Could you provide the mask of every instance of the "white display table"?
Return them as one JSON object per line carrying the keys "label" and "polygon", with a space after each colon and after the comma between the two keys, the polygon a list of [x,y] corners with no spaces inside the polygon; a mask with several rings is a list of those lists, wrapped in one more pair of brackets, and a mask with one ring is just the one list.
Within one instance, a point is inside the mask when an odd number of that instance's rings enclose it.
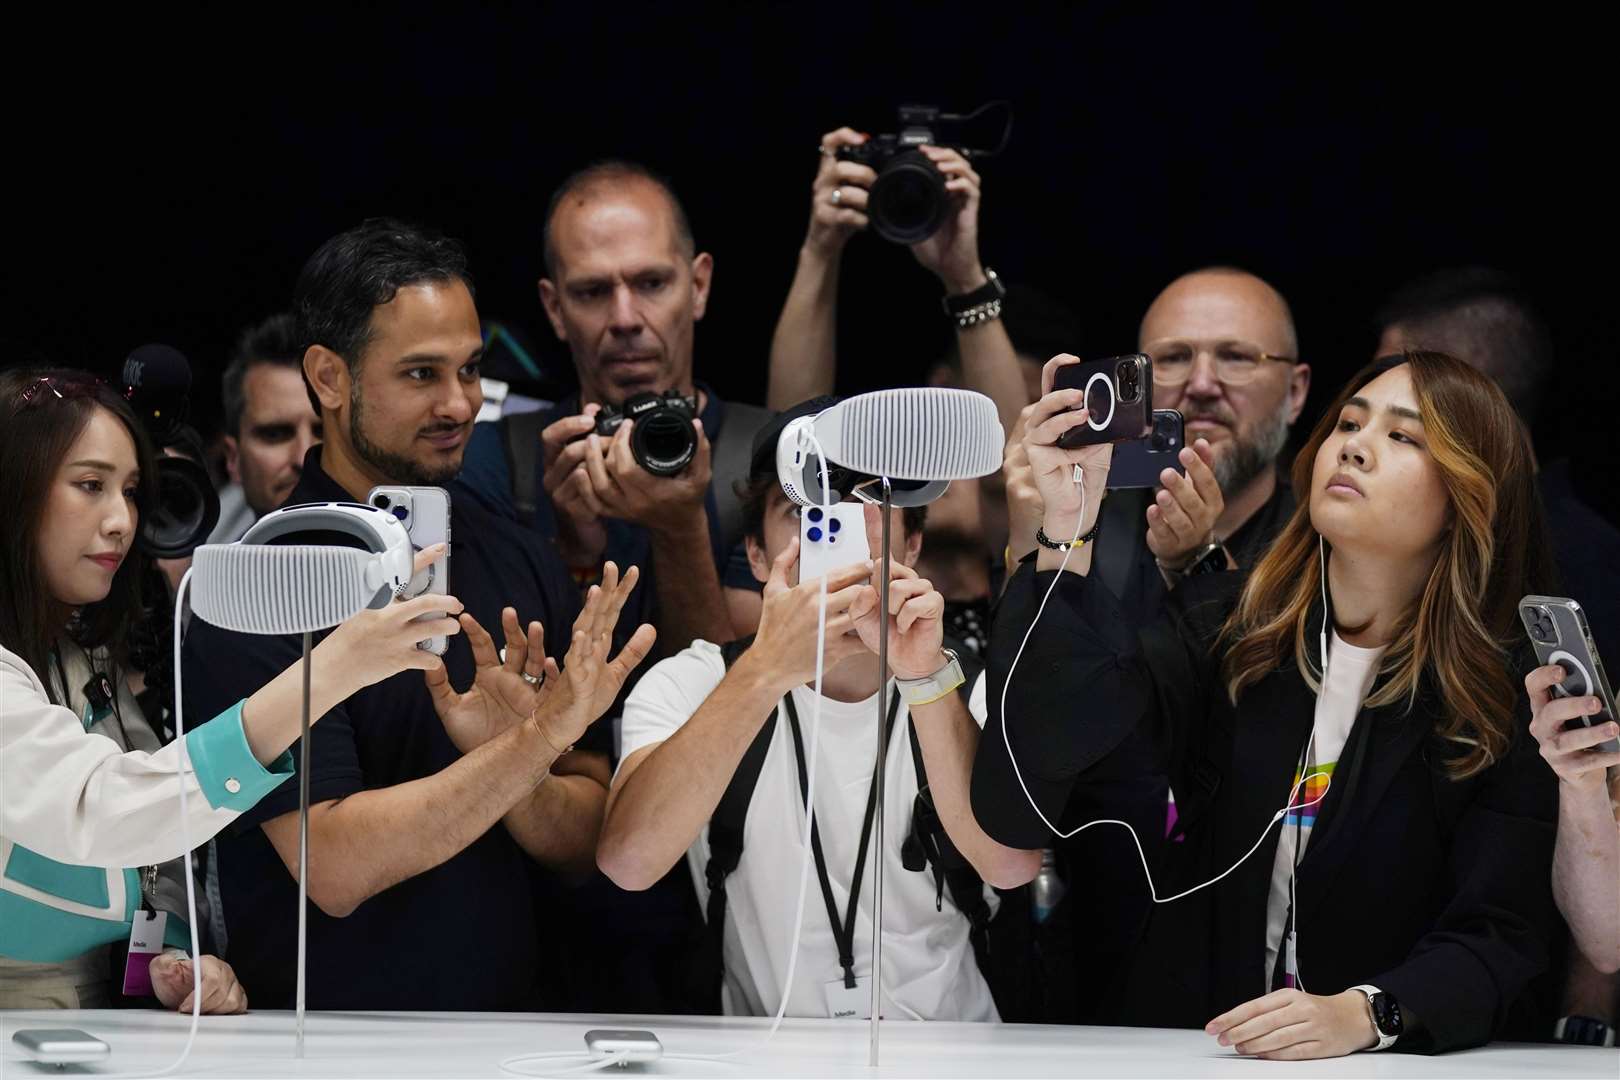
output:
{"label": "white display table", "polygon": [[[583,1076],[856,1077],[1538,1077],[1620,1077],[1620,1050],[1506,1044],[1436,1057],[1366,1053],[1329,1061],[1278,1063],[1238,1058],[1201,1032],[1188,1030],[948,1023],[884,1022],[881,1068],[868,1070],[866,1023],[788,1019],[769,1046],[760,1045],[769,1022],[751,1019],[514,1014],[311,1013],[307,1020],[307,1059],[293,1060],[293,1015],[281,1012],[255,1012],[235,1017],[203,1017],[195,1049],[181,1076],[260,1077],[499,1077],[501,1060],[521,1053],[580,1050],[578,1059],[527,1063],[525,1072],[561,1074],[585,1062],[582,1033],[591,1028],[643,1028],[655,1031],[670,1054],[722,1054],[751,1046],[747,1053],[721,1061],[668,1060]],[[190,1018],[156,1011],[114,1010],[71,1012],[0,1012],[4,1049],[0,1076],[131,1074],[165,1067],[180,1053]],[[21,1028],[81,1028],[111,1045],[113,1055],[100,1065],[59,1070],[24,1063],[11,1035]]]}

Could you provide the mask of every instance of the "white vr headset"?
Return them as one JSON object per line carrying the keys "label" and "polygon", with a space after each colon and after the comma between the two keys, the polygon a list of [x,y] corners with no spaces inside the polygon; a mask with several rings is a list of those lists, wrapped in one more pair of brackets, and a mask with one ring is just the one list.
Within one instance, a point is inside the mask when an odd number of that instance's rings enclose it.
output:
{"label": "white vr headset", "polygon": [[[854,396],[813,415],[795,418],[783,428],[776,450],[777,478],[785,494],[798,505],[833,505],[846,500],[881,502],[883,478],[888,477],[892,506],[920,506],[939,498],[952,480],[977,478],[1000,469],[1004,438],[993,401],[981,394],[961,389],[924,387],[880,391]],[[831,495],[823,499],[822,463],[816,445],[826,457],[826,483]]]}
{"label": "white vr headset", "polygon": [[[406,527],[390,513],[368,505],[345,501],[290,506],[264,515],[237,543],[199,546],[194,555],[193,611],[207,622],[234,631],[259,634],[287,634],[333,626],[364,608],[382,608],[409,586],[413,575],[414,554]],[[307,535],[311,543],[287,543],[288,538]]]}

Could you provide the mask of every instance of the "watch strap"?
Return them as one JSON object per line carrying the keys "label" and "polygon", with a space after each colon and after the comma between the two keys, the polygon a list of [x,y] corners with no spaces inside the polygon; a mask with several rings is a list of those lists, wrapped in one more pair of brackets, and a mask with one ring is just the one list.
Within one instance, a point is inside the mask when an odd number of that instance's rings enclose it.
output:
{"label": "watch strap", "polygon": [[941,300],[946,314],[954,317],[962,315],[979,306],[999,302],[1005,297],[1006,289],[993,269],[985,266],[984,271],[987,280],[985,284],[969,292],[957,295],[947,295]]}
{"label": "watch strap", "polygon": [[958,654],[952,649],[946,648],[941,650],[948,660],[942,667],[930,675],[914,679],[896,678],[896,684],[909,708],[929,704],[942,699],[959,689],[966,681],[966,676],[962,668]]}

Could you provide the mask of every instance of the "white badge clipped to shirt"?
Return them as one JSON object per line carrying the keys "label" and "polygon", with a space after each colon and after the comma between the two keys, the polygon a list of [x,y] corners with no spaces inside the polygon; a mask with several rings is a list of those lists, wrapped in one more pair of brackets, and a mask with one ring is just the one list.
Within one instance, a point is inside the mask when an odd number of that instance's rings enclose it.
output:
{"label": "white badge clipped to shirt", "polygon": [[1297,938],[1293,929],[1289,929],[1286,935],[1284,952],[1285,972],[1285,987],[1293,989],[1302,989],[1299,973],[1297,950]]}
{"label": "white badge clipped to shirt", "polygon": [[824,990],[829,1017],[835,1019],[871,1019],[871,993],[863,978],[857,976],[854,987],[847,986],[844,979],[840,977],[825,983]]}
{"label": "white badge clipped to shirt", "polygon": [[167,913],[143,908],[136,910],[133,916],[123,990],[125,996],[146,997],[152,996],[154,992],[150,976],[150,963],[153,957],[163,952]]}

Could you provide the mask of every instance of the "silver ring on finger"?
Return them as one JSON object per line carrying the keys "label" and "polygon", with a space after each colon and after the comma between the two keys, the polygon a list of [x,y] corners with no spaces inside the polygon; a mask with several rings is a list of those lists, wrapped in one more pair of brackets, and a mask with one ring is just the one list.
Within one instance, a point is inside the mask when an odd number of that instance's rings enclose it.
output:
{"label": "silver ring on finger", "polygon": [[833,156],[834,150],[826,144],[818,144],[818,152],[820,156],[829,157]]}
{"label": "silver ring on finger", "polygon": [[521,676],[524,681],[536,689],[539,689],[544,683],[546,677],[544,672],[537,676],[526,672],[522,672]]}
{"label": "silver ring on finger", "polygon": [[836,207],[840,206],[842,202],[842,187],[835,187],[829,196],[829,200],[832,205]]}

